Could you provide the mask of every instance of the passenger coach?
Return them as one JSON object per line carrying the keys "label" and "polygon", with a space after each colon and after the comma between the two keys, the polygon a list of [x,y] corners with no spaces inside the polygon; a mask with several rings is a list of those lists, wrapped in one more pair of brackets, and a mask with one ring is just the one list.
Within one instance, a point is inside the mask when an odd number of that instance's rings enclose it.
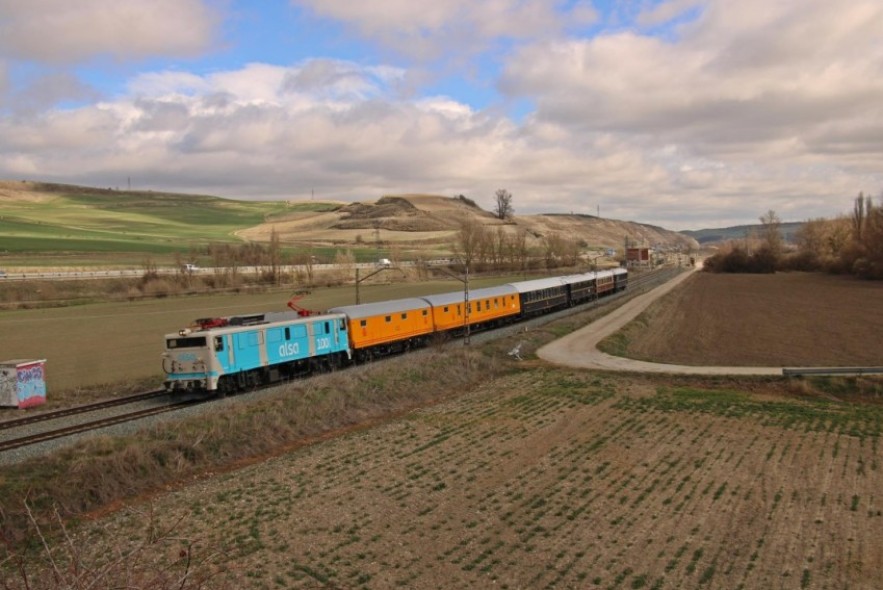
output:
{"label": "passenger coach", "polygon": [[419,298],[408,298],[397,300],[331,308],[330,313],[343,314],[347,317],[350,345],[356,360],[366,360],[376,356],[382,356],[402,351],[425,344],[434,329],[430,304],[426,300]]}
{"label": "passenger coach", "polygon": [[522,316],[528,317],[545,313],[568,306],[568,289],[561,277],[548,278],[517,282],[511,284],[519,293]]}
{"label": "passenger coach", "polygon": [[517,317],[520,313],[519,292],[511,285],[500,286],[478,289],[469,292],[468,320],[464,317],[465,293],[461,291],[421,297],[432,307],[433,322],[436,331],[457,334],[462,332],[467,322],[470,327],[477,329],[495,326]]}

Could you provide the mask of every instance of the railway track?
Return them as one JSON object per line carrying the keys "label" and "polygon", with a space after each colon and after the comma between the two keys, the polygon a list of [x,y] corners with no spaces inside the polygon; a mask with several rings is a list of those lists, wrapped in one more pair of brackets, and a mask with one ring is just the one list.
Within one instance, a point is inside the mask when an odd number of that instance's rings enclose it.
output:
{"label": "railway track", "polygon": [[48,430],[16,438],[0,441],[0,453],[27,446],[94,430],[114,425],[132,421],[155,415],[176,411],[182,406],[190,405],[202,402],[185,401],[172,404],[139,410],[104,418]]}
{"label": "railway track", "polygon": [[136,402],[143,401],[167,395],[167,391],[160,389],[102,401],[73,407],[0,422],[0,431],[20,427],[45,421],[68,417],[84,413],[121,406]]}

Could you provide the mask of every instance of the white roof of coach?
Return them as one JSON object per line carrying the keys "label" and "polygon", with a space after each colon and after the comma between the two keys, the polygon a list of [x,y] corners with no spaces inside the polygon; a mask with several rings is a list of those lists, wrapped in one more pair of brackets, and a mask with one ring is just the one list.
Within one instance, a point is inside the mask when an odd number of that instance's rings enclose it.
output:
{"label": "white roof of coach", "polygon": [[[470,300],[475,300],[484,298],[505,296],[508,295],[516,295],[518,292],[511,284],[497,286],[470,290],[469,295]],[[441,306],[464,302],[464,293],[462,290],[447,293],[424,296],[423,299],[434,306]]]}
{"label": "white roof of coach", "polygon": [[406,298],[396,300],[337,307],[327,310],[330,312],[345,313],[351,319],[356,319],[379,315],[384,315],[428,308],[429,306],[428,302],[420,298]]}
{"label": "white roof of coach", "polygon": [[520,293],[530,292],[550,288],[558,288],[564,286],[565,283],[562,281],[562,277],[554,277],[550,278],[538,279],[533,280],[516,282],[510,284]]}
{"label": "white roof of coach", "polygon": [[568,284],[573,284],[593,280],[597,277],[595,272],[588,272],[580,274],[573,275],[569,275],[561,277],[563,283]]}

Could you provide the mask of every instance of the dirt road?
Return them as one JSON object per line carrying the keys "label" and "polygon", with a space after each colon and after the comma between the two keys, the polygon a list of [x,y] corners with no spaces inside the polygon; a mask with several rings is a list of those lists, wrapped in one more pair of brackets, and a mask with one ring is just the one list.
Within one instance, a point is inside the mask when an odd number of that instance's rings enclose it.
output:
{"label": "dirt road", "polygon": [[693,374],[702,375],[782,375],[782,367],[756,367],[694,366],[665,364],[642,361],[608,355],[597,349],[597,344],[606,337],[620,329],[643,311],[654,301],[672,290],[694,273],[688,272],[682,274],[671,281],[633,299],[611,313],[576,331],[539,349],[537,353],[539,357],[549,362],[565,366],[601,370],[628,372]]}

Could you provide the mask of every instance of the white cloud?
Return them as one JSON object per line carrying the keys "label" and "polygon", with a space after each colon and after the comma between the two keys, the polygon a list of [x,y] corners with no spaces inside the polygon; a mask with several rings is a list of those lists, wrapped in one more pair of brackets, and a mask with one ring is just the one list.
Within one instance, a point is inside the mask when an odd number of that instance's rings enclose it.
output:
{"label": "white cloud", "polygon": [[353,2],[349,0],[291,0],[292,4],[305,7],[320,17],[333,19],[349,25],[364,37],[380,43],[409,57],[417,59],[435,59],[441,56],[461,55],[483,50],[501,38],[521,40],[554,36],[568,29],[581,27],[595,22],[598,16],[590,1],[582,0],[568,6],[565,2],[544,0],[493,0],[481,2],[470,0],[377,0],[373,2]]}
{"label": "white cloud", "polygon": [[4,107],[4,97],[7,92],[9,87],[8,72],[8,67],[4,59],[0,59],[0,108]]}
{"label": "white cloud", "polygon": [[201,0],[0,0],[0,53],[17,59],[51,63],[68,64],[103,54],[118,59],[135,59],[157,56],[191,56],[205,51],[212,43],[219,16]]}
{"label": "white cloud", "polygon": [[667,0],[651,8],[639,12],[635,20],[641,27],[650,27],[668,23],[682,16],[693,9],[701,8],[703,4],[703,0]]}
{"label": "white cloud", "polygon": [[[517,51],[508,64],[500,86],[511,95],[530,98],[537,104],[536,120],[576,133],[612,133],[666,168],[666,179],[647,190],[657,194],[681,194],[689,204],[691,191],[703,190],[702,198],[712,201],[734,192],[745,197],[732,211],[743,213],[751,205],[762,211],[779,203],[799,218],[823,214],[819,209],[799,213],[795,197],[838,199],[837,207],[860,190],[878,191],[883,181],[879,164],[883,155],[883,40],[883,5],[874,0],[859,0],[846,4],[817,0],[783,2],[710,0],[693,20],[681,25],[676,39],[653,38],[636,31],[622,31],[596,37],[534,44]],[[678,18],[697,2],[676,0],[659,6],[639,21],[654,25]],[[678,154],[662,155],[659,146],[679,145]],[[703,160],[717,162],[710,170],[696,166]]]}
{"label": "white cloud", "polygon": [[[341,0],[300,0],[321,17],[340,19],[367,37],[420,59],[454,46],[461,56],[503,39],[521,44],[504,59],[505,72],[499,86],[513,101],[522,100],[536,108],[514,121],[499,104],[482,111],[458,97],[409,94],[432,74],[428,70],[316,57],[291,66],[256,62],[198,75],[181,69],[142,72],[130,80],[124,95],[69,108],[37,109],[0,118],[0,177],[32,175],[39,179],[114,187],[130,176],[137,187],[204,192],[239,198],[306,198],[315,188],[317,197],[368,200],[390,193],[423,192],[467,195],[489,208],[496,188],[511,190],[518,213],[575,211],[682,228],[749,223],[771,208],[790,221],[842,212],[860,190],[876,194],[883,184],[883,41],[883,6],[876,0],[855,0],[845,5],[821,0],[701,0],[670,0],[641,13],[643,1],[616,4],[613,19],[631,15],[630,27],[619,20],[592,38],[565,35],[578,16],[581,25],[598,18],[590,3],[567,3],[570,12],[556,12],[564,3],[523,0],[352,3]],[[119,58],[150,54],[143,39],[128,45],[101,34],[93,42],[71,44],[73,58],[112,52]],[[47,77],[30,85],[35,97],[88,96],[68,76]],[[0,14],[27,9],[24,4],[0,0]],[[1,38],[0,53],[14,46],[21,56],[24,47]],[[202,4],[180,3],[201,14]],[[82,4],[92,12],[99,3],[89,0]],[[0,94],[5,83],[0,59]]]}

